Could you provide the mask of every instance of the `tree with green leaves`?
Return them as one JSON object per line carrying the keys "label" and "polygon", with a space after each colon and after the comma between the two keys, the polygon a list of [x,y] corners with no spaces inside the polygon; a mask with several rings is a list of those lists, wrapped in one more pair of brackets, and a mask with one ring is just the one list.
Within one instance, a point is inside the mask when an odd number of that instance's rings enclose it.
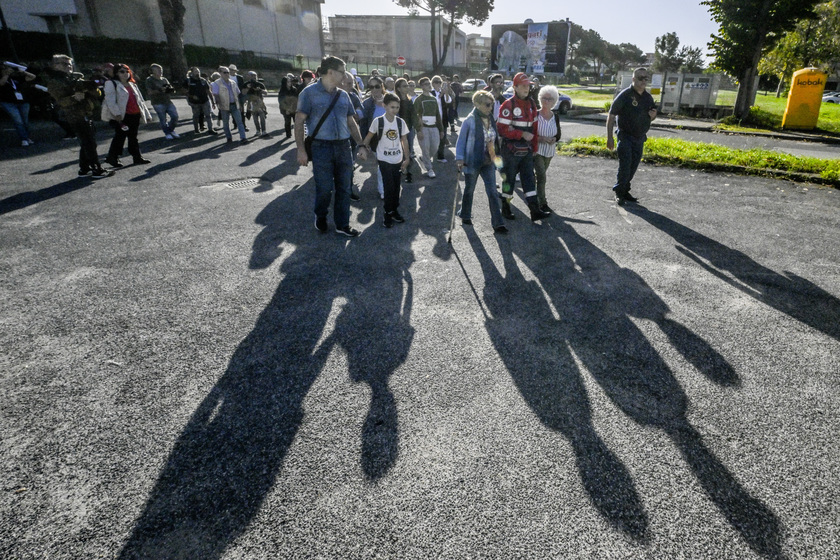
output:
{"label": "tree with green leaves", "polygon": [[681,62],[679,71],[683,73],[702,73],[705,67],[705,63],[702,49],[697,47],[682,46],[679,52],[678,56]]}
{"label": "tree with green leaves", "polygon": [[635,45],[630,43],[623,43],[619,44],[608,44],[608,51],[610,55],[609,63],[613,71],[619,71],[627,69],[634,69],[645,62],[646,58],[642,50]]}
{"label": "tree with green leaves", "polygon": [[794,71],[801,68],[813,66],[832,72],[840,60],[840,36],[837,32],[840,27],[840,0],[831,0],[815,6],[816,19],[809,18],[798,22],[794,28],[783,36],[772,50],[763,57],[759,65],[759,71],[763,74],[773,74],[779,78],[779,84],[775,95],[780,96],[786,82],[790,80]]}
{"label": "tree with green leaves", "polygon": [[158,0],[159,11],[161,15],[163,28],[167,41],[167,49],[169,56],[170,75],[173,79],[173,83],[179,83],[187,73],[187,62],[185,57],[183,40],[185,9],[183,0]]}
{"label": "tree with green leaves", "polygon": [[680,42],[676,32],[670,32],[656,38],[655,43],[654,62],[651,69],[655,72],[674,72],[678,71],[683,62],[680,56],[679,48]]}
{"label": "tree with green leaves", "polygon": [[[430,42],[432,57],[433,73],[437,73],[444,65],[453,33],[456,26],[464,21],[477,26],[482,25],[488,18],[494,7],[494,0],[395,0],[397,4],[415,13],[420,10],[430,13]],[[438,54],[437,27],[437,19],[442,16],[448,17],[450,23],[447,28],[445,36],[442,42],[441,52]]]}
{"label": "tree with green leaves", "polygon": [[734,76],[740,84],[734,110],[735,116],[742,119],[748,116],[754,99],[759,63],[763,55],[774,47],[782,37],[783,33],[794,28],[798,21],[815,17],[814,8],[820,0],[702,0],[701,4],[708,6],[713,19],[719,26],[718,34],[713,35],[709,46],[715,54],[714,66]]}

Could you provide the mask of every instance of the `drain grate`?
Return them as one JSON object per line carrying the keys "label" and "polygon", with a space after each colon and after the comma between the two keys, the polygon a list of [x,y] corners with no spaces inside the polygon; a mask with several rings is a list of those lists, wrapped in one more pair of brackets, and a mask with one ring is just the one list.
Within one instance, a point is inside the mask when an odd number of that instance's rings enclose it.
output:
{"label": "drain grate", "polygon": [[257,189],[271,184],[270,182],[257,178],[248,178],[235,181],[215,183],[201,186],[200,188],[241,190],[246,189]]}

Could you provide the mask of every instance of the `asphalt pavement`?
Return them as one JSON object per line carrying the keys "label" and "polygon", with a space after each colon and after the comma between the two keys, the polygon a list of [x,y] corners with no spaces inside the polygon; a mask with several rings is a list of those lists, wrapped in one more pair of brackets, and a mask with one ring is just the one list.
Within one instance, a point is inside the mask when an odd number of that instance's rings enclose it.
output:
{"label": "asphalt pavement", "polygon": [[[355,171],[362,199],[352,205],[351,224],[363,232],[355,240],[314,229],[312,167],[299,168],[275,111],[268,117],[273,137],[228,147],[221,138],[195,134],[183,123],[181,140],[167,142],[153,125],[144,127],[139,140],[150,165],[126,167],[102,181],[76,177],[77,146],[40,131],[30,149],[5,146],[0,157],[0,294],[0,477],[0,557],[13,559],[496,558],[840,558],[838,467],[840,320],[840,191],[778,180],[641,165],[632,190],[641,203],[617,207],[610,196],[617,162],[600,158],[556,156],[548,170],[550,218],[533,224],[521,199],[506,236],[493,234],[483,188],[475,194],[473,226],[449,227],[457,183],[453,162],[437,165],[438,176],[404,185],[400,209],[407,222],[386,230],[371,163]],[[99,147],[104,155],[108,131],[101,129]]]}

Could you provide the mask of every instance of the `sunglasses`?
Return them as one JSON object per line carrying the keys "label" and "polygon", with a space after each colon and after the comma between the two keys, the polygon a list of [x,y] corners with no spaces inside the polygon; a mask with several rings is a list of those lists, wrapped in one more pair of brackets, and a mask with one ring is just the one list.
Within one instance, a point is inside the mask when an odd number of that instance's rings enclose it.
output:
{"label": "sunglasses", "polygon": [[636,78],[636,79],[640,81],[648,81],[649,79],[649,77],[647,76],[640,76]]}
{"label": "sunglasses", "polygon": [[374,85],[369,85],[369,88],[374,89],[381,89],[382,87],[382,85],[378,84]]}
{"label": "sunglasses", "polygon": [[230,74],[230,72],[228,71],[225,71],[221,72],[221,74]]}

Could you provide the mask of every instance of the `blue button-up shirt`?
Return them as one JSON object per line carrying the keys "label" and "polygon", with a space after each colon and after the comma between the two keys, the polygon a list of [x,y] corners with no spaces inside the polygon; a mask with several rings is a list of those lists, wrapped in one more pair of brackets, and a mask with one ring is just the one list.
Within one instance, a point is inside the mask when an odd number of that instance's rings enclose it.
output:
{"label": "blue button-up shirt", "polygon": [[[338,88],[339,97],[334,107],[318,131],[315,140],[342,140],[349,139],[351,135],[346,118],[356,113],[348,93]],[[319,80],[305,88],[298,97],[297,111],[307,115],[306,124],[308,131],[313,132],[324,113],[329,107],[335,92],[328,92]]]}

